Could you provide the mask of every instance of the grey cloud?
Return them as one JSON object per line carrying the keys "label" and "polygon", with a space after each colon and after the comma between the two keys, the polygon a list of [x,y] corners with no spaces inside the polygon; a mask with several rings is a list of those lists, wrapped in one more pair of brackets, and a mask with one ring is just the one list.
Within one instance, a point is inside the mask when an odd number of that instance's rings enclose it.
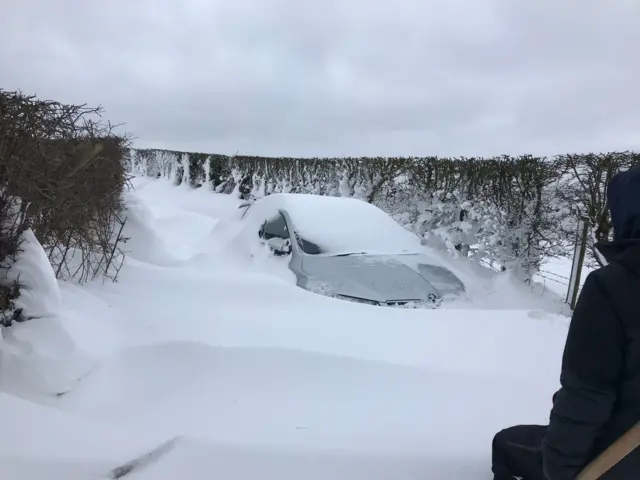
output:
{"label": "grey cloud", "polygon": [[270,155],[487,155],[505,153],[541,153],[640,148],[637,127],[640,123],[640,94],[636,84],[640,74],[639,34],[640,6],[635,0],[579,0],[557,1],[467,0],[348,0],[238,0],[130,1],[90,2],[78,0],[10,0],[7,28],[0,31],[0,86],[59,100],[103,105],[113,122],[127,122],[126,129],[137,136],[137,145],[227,153],[235,152]]}

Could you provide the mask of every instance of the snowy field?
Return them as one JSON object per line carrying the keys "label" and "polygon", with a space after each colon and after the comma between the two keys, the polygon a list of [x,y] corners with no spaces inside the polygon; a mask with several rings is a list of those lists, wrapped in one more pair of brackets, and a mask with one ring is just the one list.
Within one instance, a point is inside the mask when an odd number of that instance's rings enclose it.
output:
{"label": "snowy field", "polygon": [[[21,264],[22,280],[43,293],[37,297],[23,296],[25,310],[38,309],[41,317],[2,332],[0,382],[0,478],[9,480],[188,479],[253,480],[335,480],[490,479],[490,442],[495,432],[514,423],[546,423],[557,381],[568,321],[559,298],[550,288],[531,290],[459,260],[457,266],[468,288],[467,298],[437,310],[384,308],[346,302],[316,295],[296,287],[283,259],[245,255],[233,219],[240,201],[229,196],[172,186],[168,181],[137,178],[128,197],[128,259],[117,284],[99,282],[84,287],[61,283],[42,273],[45,259],[32,240],[27,246],[30,261]],[[144,468],[115,469],[170,439],[172,443]]]}

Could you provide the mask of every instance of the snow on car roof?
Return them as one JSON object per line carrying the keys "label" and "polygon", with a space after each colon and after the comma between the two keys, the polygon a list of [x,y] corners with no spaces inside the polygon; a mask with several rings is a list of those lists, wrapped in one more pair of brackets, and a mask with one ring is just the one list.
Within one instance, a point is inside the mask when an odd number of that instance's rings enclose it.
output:
{"label": "snow on car roof", "polygon": [[294,229],[300,237],[319,246],[323,253],[332,254],[367,252],[368,253],[412,253],[422,251],[420,239],[400,225],[386,213],[377,207],[364,201],[351,198],[304,194],[279,193],[270,195],[256,202],[261,204],[274,214],[280,210],[286,211],[292,220]]}

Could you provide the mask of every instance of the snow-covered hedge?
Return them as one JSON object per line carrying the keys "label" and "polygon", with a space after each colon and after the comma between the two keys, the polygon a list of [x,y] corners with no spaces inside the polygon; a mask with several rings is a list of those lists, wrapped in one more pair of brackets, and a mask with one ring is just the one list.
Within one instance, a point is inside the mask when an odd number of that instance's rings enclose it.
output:
{"label": "snow-covered hedge", "polygon": [[172,178],[176,183],[197,188],[206,185],[218,192],[233,194],[246,198],[256,198],[276,192],[291,192],[356,197],[378,205],[409,229],[424,237],[430,243],[499,268],[510,270],[525,280],[531,278],[545,258],[566,253],[573,244],[577,219],[586,215],[594,226],[594,239],[606,238],[611,230],[604,202],[605,184],[613,173],[640,160],[640,155],[631,152],[579,155],[561,155],[550,159],[530,156],[487,158],[344,158],[306,159],[211,155],[160,150],[131,150],[130,169],[139,174]]}

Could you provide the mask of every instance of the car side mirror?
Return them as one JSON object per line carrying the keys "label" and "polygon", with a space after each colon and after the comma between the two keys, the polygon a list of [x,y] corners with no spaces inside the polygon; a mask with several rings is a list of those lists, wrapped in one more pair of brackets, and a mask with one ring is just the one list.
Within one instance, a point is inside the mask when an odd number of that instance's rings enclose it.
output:
{"label": "car side mirror", "polygon": [[288,239],[277,237],[273,237],[267,240],[267,244],[272,251],[277,255],[286,255],[292,252],[291,242],[290,239]]}

